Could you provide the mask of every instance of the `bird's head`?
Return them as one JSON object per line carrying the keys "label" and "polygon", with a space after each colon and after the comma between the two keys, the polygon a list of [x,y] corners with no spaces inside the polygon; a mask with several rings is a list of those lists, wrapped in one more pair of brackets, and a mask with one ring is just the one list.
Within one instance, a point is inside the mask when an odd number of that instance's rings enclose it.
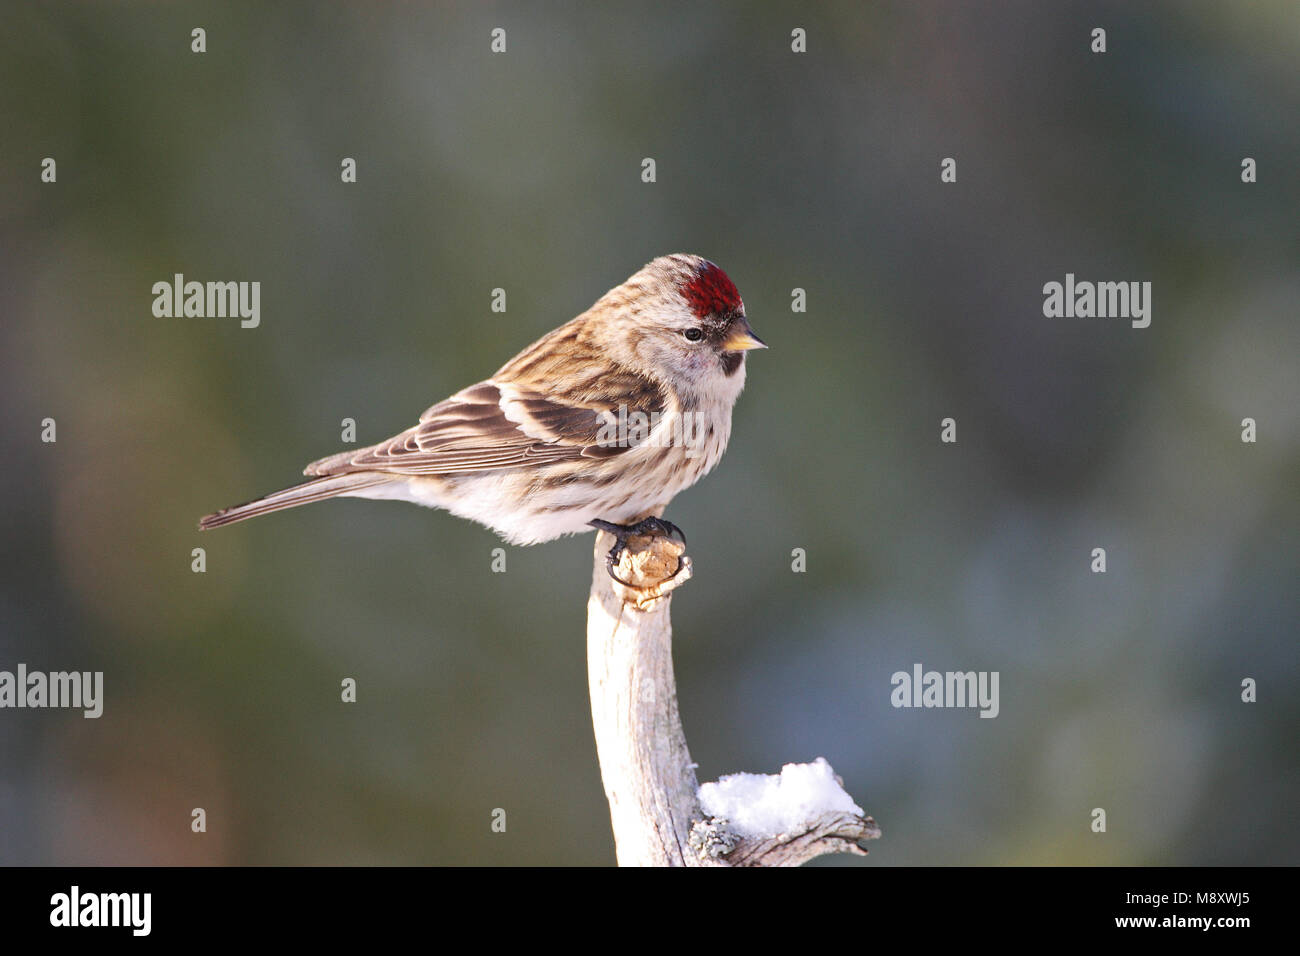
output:
{"label": "bird's head", "polygon": [[601,299],[592,310],[606,316],[614,327],[626,361],[674,386],[685,395],[701,400],[736,398],[744,384],[745,352],[766,346],[750,327],[742,300],[733,282],[717,265],[697,255],[676,254],[657,258]]}

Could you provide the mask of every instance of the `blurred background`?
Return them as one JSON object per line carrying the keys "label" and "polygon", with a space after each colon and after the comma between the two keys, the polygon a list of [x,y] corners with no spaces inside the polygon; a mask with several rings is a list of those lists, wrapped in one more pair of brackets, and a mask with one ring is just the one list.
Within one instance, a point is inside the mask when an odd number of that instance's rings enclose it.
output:
{"label": "blurred background", "polygon": [[[103,670],[105,713],[0,710],[0,862],[8,864],[612,864],[613,847],[590,726],[583,645],[592,538],[507,550],[507,574],[490,573],[494,535],[445,514],[389,502],[338,500],[199,535],[198,516],[294,482],[306,462],[341,449],[341,420],[355,418],[359,446],[387,438],[664,252],[699,252],[731,274],[769,351],[753,355],[727,458],[668,512],[689,534],[697,577],[673,602],[680,709],[701,780],[825,756],[885,832],[866,859],[828,864],[1296,864],[1300,847],[1297,666],[1300,488],[1300,179],[1300,6],[1283,0],[1250,4],[495,4],[113,4],[7,5],[0,43],[0,435],[4,457],[0,669]],[[925,669],[1000,671],[1001,714],[891,708],[891,673]],[[1078,278],[1153,283],[1153,323],[1043,317],[1043,283]],[[260,281],[261,322],[152,316],[153,282],[186,279]],[[942,418],[956,418],[958,443],[939,442]],[[1107,549],[1108,573],[1090,572],[1092,548]],[[1090,832],[1092,808],[1107,809],[1108,833]],[[342,678],[357,679],[358,702],[340,703]],[[1245,677],[1259,681],[1259,703],[1240,702]],[[940,183],[942,158],[957,159],[957,183]],[[207,810],[207,834],[190,832],[192,808]],[[357,159],[357,183],[340,182],[342,158]],[[1240,441],[1242,418],[1258,421],[1258,443]],[[1258,161],[1258,184],[1240,181],[1245,156]],[[1095,26],[1106,28],[1108,53],[1089,51]],[[206,29],[207,53],[190,52],[192,28]],[[45,156],[57,159],[57,183],[39,180]],[[57,420],[57,444],[39,440],[45,417]],[[206,548],[207,572],[191,572],[192,548]],[[807,573],[791,572],[792,548],[806,549]],[[506,29],[506,53],[489,52],[494,27]],[[807,53],[791,52],[792,29],[806,29]],[[642,158],[655,158],[657,182],[641,182]],[[507,810],[507,833],[491,832],[493,809]],[[806,289],[807,312],[791,312],[793,288]]]}

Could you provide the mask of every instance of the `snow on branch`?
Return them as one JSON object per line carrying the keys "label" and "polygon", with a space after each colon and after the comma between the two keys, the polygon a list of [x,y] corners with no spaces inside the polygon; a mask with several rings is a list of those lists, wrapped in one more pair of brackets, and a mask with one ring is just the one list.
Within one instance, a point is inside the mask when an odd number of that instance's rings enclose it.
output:
{"label": "snow on branch", "polygon": [[823,757],[809,764],[787,764],[779,775],[737,773],[699,787],[681,726],[671,656],[670,593],[691,577],[691,564],[680,541],[660,536],[631,536],[614,570],[621,582],[612,580],[606,568],[606,553],[615,542],[611,534],[597,533],[592,585],[588,608],[588,669],[595,737],[620,865],[717,866],[793,866],[827,853],[866,854],[865,842],[881,835],[876,823],[849,796]]}

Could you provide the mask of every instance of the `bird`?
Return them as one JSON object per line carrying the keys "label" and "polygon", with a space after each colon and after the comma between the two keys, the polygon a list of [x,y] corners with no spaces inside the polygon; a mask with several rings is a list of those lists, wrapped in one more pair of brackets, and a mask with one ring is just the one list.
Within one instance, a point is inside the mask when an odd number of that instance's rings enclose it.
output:
{"label": "bird", "polygon": [[304,468],[307,481],[203,517],[198,526],[205,531],[284,509],[336,497],[403,500],[444,510],[488,527],[512,545],[532,545],[595,529],[609,531],[616,539],[612,561],[631,534],[684,536],[678,527],[660,517],[676,494],[691,486],[717,466],[729,442],[733,407],[744,386],[746,352],[767,347],[750,326],[738,288],[720,267],[699,255],[675,254],[655,258],[576,317],[532,343],[491,376],[428,408],[413,426],[380,443],[323,457]]}

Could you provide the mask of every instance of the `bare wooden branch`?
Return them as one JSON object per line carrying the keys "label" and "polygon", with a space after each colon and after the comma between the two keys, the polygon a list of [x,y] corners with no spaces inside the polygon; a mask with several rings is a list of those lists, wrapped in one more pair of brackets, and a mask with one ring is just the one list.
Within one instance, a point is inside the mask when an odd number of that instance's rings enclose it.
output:
{"label": "bare wooden branch", "polygon": [[[835,853],[867,855],[866,841],[880,837],[880,829],[871,817],[842,812],[820,816],[808,822],[804,831],[768,837],[739,839],[731,843],[725,857],[726,863],[732,866],[797,866],[819,856]],[[720,845],[715,831],[720,828],[725,832],[725,824],[721,825],[716,821],[696,823],[692,836],[692,844],[697,847],[697,852],[717,852],[710,847]]]}
{"label": "bare wooden branch", "polygon": [[690,577],[690,565],[680,544],[668,538],[633,538],[617,569],[620,579],[643,587],[630,589],[609,578],[604,555],[615,542],[607,532],[598,532],[592,586],[588,609],[588,668],[595,737],[620,865],[688,866],[695,858],[688,843],[693,822],[702,816],[698,803],[696,778],[680,722],[672,666],[668,592]]}
{"label": "bare wooden branch", "polygon": [[612,580],[606,570],[606,554],[615,542],[610,534],[598,532],[588,613],[588,669],[594,729],[603,782],[609,805],[618,861],[621,866],[795,866],[822,854],[840,852],[866,854],[863,842],[881,834],[871,817],[842,812],[825,813],[784,833],[758,837],[736,834],[726,820],[708,818],[700,805],[698,784],[680,721],[671,656],[670,593],[691,578],[691,564],[680,542],[661,536],[631,537],[614,573],[627,585]]}

